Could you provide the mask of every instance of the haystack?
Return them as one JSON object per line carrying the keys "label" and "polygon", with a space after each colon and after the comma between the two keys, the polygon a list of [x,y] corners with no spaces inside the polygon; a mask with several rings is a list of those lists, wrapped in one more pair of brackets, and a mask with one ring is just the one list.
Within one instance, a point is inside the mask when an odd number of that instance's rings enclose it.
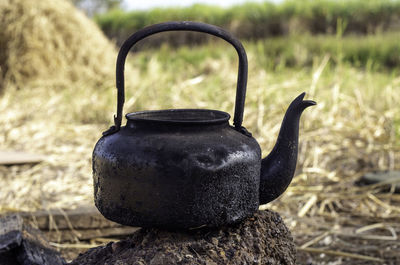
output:
{"label": "haystack", "polygon": [[20,89],[46,84],[51,86],[64,87],[76,82],[85,84],[92,87],[113,81],[116,52],[113,46],[96,25],[81,12],[76,9],[68,0],[42,0],[38,1],[26,0],[1,0],[0,6],[0,90],[8,85],[14,86]]}

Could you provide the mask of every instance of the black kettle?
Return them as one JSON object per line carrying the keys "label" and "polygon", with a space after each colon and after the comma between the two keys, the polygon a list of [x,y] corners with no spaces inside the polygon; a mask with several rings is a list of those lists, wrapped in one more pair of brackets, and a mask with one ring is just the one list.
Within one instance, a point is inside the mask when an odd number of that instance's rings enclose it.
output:
{"label": "black kettle", "polygon": [[[117,114],[114,118],[115,123],[98,141],[93,152],[93,170],[95,203],[100,212],[108,219],[125,225],[145,227],[157,227],[171,229],[191,229],[201,227],[215,227],[238,222],[251,215],[258,209],[259,205],[272,201],[284,192],[293,178],[297,159],[299,120],[304,109],[317,103],[313,101],[303,100],[305,93],[297,97],[290,105],[285,115],[276,144],[272,151],[266,158],[262,159],[259,144],[242,125],[248,71],[246,54],[242,44],[229,33],[216,26],[195,22],[168,22],[150,26],[136,32],[126,40],[119,51],[116,68],[116,80],[118,92]],[[134,112],[126,114],[126,126],[121,126],[124,97],[124,66],[126,57],[131,47],[136,43],[146,37],[163,31],[193,31],[207,33],[221,38],[233,45],[239,55],[239,66],[233,127],[229,123],[230,115],[223,111],[203,109],[176,109]]]}

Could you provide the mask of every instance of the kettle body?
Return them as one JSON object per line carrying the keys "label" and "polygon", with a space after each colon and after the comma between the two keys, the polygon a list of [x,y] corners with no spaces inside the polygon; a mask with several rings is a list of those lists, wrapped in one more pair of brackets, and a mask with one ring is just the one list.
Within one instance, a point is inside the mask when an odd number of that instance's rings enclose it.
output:
{"label": "kettle body", "polygon": [[[256,211],[259,204],[259,192],[261,157],[261,150],[256,140],[235,130],[228,124],[229,114],[220,111],[204,110],[184,110],[180,109],[149,112],[145,115],[133,113],[127,115],[127,124],[115,133],[102,137],[96,145],[93,154],[93,172],[95,192],[95,205],[106,218],[122,224],[146,227],[160,227],[172,229],[180,228],[189,229],[205,226],[217,226],[238,222]],[[195,116],[197,123],[181,117]],[[168,113],[168,122],[162,119]],[[136,120],[139,116],[142,120]]]}

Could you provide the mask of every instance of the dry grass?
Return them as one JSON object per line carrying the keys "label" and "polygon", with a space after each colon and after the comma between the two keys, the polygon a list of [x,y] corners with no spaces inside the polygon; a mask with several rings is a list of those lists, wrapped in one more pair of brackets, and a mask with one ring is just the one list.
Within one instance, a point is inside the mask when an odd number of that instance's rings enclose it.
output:
{"label": "dry grass", "polygon": [[[278,72],[269,73],[255,64],[257,53],[249,48],[249,80],[244,123],[259,142],[265,155],[272,149],[285,109],[293,98],[305,90],[309,97],[317,101],[318,105],[305,111],[301,122],[299,159],[297,175],[286,193],[279,199],[265,207],[278,211],[284,218],[294,235],[299,248],[299,261],[304,262],[310,257],[319,264],[375,264],[383,259],[388,264],[398,264],[400,260],[396,250],[400,245],[397,235],[400,231],[400,196],[392,192],[383,193],[381,186],[358,187],[354,183],[366,171],[389,169],[397,169],[400,158],[400,122],[399,101],[400,77],[393,74],[364,71],[344,64],[331,66],[329,55],[315,59],[314,67],[307,69],[282,69]],[[39,46],[29,52],[24,62],[7,63],[6,88],[0,100],[0,126],[3,132],[0,136],[0,149],[22,150],[47,155],[47,161],[34,166],[0,167],[0,213],[55,208],[69,209],[84,204],[92,203],[91,154],[94,145],[101,134],[111,123],[116,103],[116,93],[112,87],[115,55],[114,50],[80,13],[67,12],[72,7],[62,2],[45,1],[41,10],[50,8],[66,10],[68,19],[78,16],[82,25],[68,32],[68,38],[76,39],[81,51],[96,52],[98,61],[88,62],[73,51],[75,60],[68,61],[61,50],[54,50],[50,64],[36,62],[45,56]],[[236,78],[236,60],[233,50],[219,43],[212,46],[213,53],[219,52],[219,58],[210,55],[207,59],[179,61],[184,48],[175,51],[164,46],[162,53],[149,51],[131,56],[132,69],[127,70],[128,79],[126,111],[167,108],[192,107],[219,109],[232,113]],[[41,66],[29,75],[21,74],[28,63]],[[26,3],[29,15],[40,4],[19,0],[12,3]],[[18,32],[17,27],[0,33],[12,40],[9,45],[26,35],[11,37],[4,32]],[[10,52],[8,58],[17,58],[25,48]],[[77,76],[75,80],[70,73],[75,69]],[[69,69],[61,74],[56,70]],[[203,48],[194,48],[194,54]],[[34,26],[28,37],[35,31]],[[55,63],[60,60],[61,67]],[[59,15],[58,24],[63,16]]]}
{"label": "dry grass", "polygon": [[[0,2],[0,86],[0,90],[5,90],[0,100],[2,118],[1,149],[22,150],[50,155],[46,162],[38,166],[1,168],[2,183],[7,189],[0,192],[2,200],[0,210],[28,210],[51,207],[70,207],[90,197],[90,187],[83,186],[85,196],[70,196],[69,191],[79,188],[79,182],[87,178],[80,175],[81,169],[89,160],[72,159],[74,166],[70,167],[71,160],[66,156],[81,157],[79,153],[91,148],[85,135],[94,126],[73,124],[77,116],[97,102],[96,93],[113,86],[113,66],[116,55],[114,47],[104,36],[95,24],[78,11],[67,1],[53,1],[5,0]],[[64,135],[71,135],[66,132],[71,130],[74,135],[79,131],[82,136],[78,139]],[[59,203],[48,205],[48,201],[59,201]]]}
{"label": "dry grass", "polygon": [[13,85],[20,89],[30,86],[36,87],[48,84],[55,88],[73,83],[89,85],[93,87],[100,86],[106,81],[112,81],[112,73],[111,69],[114,61],[114,51],[111,44],[93,22],[87,18],[83,13],[76,10],[69,1],[60,0],[53,1],[1,0],[0,5],[0,64],[0,92],[2,86]]}
{"label": "dry grass", "polygon": [[[332,255],[321,259],[319,264],[324,264],[323,260],[344,260],[342,264],[346,264],[346,257],[337,256],[356,253],[375,258],[385,259],[387,254],[398,261],[398,256],[391,247],[398,245],[400,198],[398,194],[381,192],[381,186],[358,187],[353,184],[366,171],[385,169],[395,169],[400,157],[400,149],[398,144],[397,109],[398,96],[393,92],[400,88],[400,79],[386,74],[365,72],[346,66],[322,69],[325,63],[322,59],[320,64],[310,71],[286,69],[278,73],[269,73],[251,66],[245,118],[245,126],[254,133],[266,155],[273,146],[285,110],[291,99],[303,91],[309,91],[309,98],[317,100],[318,106],[307,110],[302,118],[300,137],[300,149],[297,175],[287,192],[278,200],[266,206],[282,214],[293,233],[299,246],[306,245],[300,251],[312,252],[312,247],[324,247],[322,252]],[[6,131],[0,142],[1,149],[21,149],[48,155],[47,162],[31,167],[1,167],[0,185],[7,188],[0,193],[2,212],[56,208],[73,208],[85,203],[92,203],[91,152],[101,132],[110,125],[115,103],[115,94],[113,88],[99,93],[89,87],[62,90],[62,94],[49,91],[49,86],[32,90],[13,91],[4,95],[0,102],[2,117],[0,124]],[[126,98],[131,110],[179,107],[195,107],[220,109],[231,112],[233,105],[233,94],[236,78],[235,64],[229,55],[216,59],[208,59],[198,65],[186,65],[185,73],[159,61],[156,55],[149,54],[134,56],[134,64],[145,57],[149,63],[148,68],[139,71],[137,65],[132,73],[141,79],[131,88],[131,96]],[[339,240],[357,242],[350,248]],[[382,245],[388,245],[389,250],[382,252]],[[361,256],[360,261],[375,263]],[[250,50],[249,55],[251,65],[254,56]],[[365,229],[376,223],[380,226]],[[369,248],[362,246],[367,243]]]}

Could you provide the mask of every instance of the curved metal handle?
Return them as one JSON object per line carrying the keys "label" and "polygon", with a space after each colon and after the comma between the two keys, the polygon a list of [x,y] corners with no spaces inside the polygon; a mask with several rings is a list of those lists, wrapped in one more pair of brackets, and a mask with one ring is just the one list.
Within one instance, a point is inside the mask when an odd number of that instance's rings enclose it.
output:
{"label": "curved metal handle", "polygon": [[239,60],[239,64],[237,86],[234,117],[234,125],[237,130],[243,131],[242,125],[247,81],[248,69],[247,56],[245,51],[241,42],[234,37],[228,32],[219,27],[203,23],[186,21],[178,22],[173,21],[157,24],[141,29],[129,37],[122,45],[118,55],[116,66],[116,84],[118,92],[117,114],[114,118],[115,126],[111,127],[106,133],[107,134],[118,131],[121,127],[123,106],[125,101],[124,90],[124,67],[127,54],[134,44],[147,37],[154,34],[167,31],[191,31],[207,33],[221,38],[234,46],[238,54]]}

